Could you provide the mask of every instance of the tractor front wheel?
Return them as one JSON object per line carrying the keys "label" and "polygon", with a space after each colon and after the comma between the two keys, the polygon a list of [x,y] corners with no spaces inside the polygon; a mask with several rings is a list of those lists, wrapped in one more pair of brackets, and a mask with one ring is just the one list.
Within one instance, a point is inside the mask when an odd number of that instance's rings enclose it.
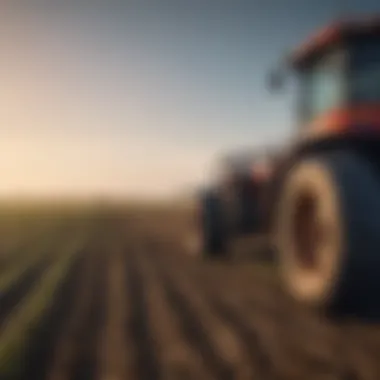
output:
{"label": "tractor front wheel", "polygon": [[222,199],[219,194],[213,191],[207,191],[201,198],[198,204],[195,225],[189,237],[189,247],[192,254],[202,258],[220,258],[225,256],[227,252],[227,246],[228,240],[225,208],[223,205]]}

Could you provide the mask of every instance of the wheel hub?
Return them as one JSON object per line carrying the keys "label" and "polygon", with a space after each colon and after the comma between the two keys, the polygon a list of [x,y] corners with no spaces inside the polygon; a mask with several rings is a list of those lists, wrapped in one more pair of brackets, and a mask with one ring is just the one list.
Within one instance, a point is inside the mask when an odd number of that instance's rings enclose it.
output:
{"label": "wheel hub", "polygon": [[305,192],[300,195],[296,202],[292,224],[293,239],[295,247],[295,258],[300,266],[303,270],[312,271],[316,270],[319,262],[318,257],[318,249],[322,241],[322,230],[318,216],[317,205],[318,207],[317,197],[310,192]]}

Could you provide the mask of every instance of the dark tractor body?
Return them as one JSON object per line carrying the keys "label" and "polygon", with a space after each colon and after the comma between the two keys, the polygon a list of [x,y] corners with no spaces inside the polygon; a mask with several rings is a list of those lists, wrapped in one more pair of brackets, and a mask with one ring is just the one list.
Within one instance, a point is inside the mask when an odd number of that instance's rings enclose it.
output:
{"label": "dark tractor body", "polygon": [[211,189],[206,191],[201,195],[199,203],[200,204],[199,217],[200,218],[199,223],[201,226],[201,234],[202,243],[201,248],[203,252],[208,252],[210,256],[219,256],[225,254],[227,247],[227,238],[228,228],[226,222],[226,218],[222,200],[218,193],[215,190]]}
{"label": "dark tractor body", "polygon": [[[273,176],[270,226],[278,256],[279,266],[285,287],[299,301],[319,309],[331,318],[380,322],[380,203],[380,17],[370,19],[338,22],[325,28],[310,39],[295,52],[289,61],[289,68],[298,78],[298,111],[299,129],[297,139]],[[276,78],[270,82],[276,86],[282,81]]]}
{"label": "dark tractor body", "polygon": [[[200,214],[206,215],[196,227],[202,241],[202,256],[227,255],[230,242],[237,236],[266,231],[273,243],[284,287],[297,301],[316,308],[332,318],[380,322],[380,88],[380,16],[365,20],[349,20],[332,24],[311,38],[292,55],[286,66],[297,78],[297,109],[298,129],[295,142],[287,147],[286,153],[270,164],[271,170],[263,176],[254,170],[261,156],[256,154],[231,157],[224,161],[226,168],[206,198],[198,202]],[[283,85],[281,71],[271,74],[269,84],[273,90]]]}

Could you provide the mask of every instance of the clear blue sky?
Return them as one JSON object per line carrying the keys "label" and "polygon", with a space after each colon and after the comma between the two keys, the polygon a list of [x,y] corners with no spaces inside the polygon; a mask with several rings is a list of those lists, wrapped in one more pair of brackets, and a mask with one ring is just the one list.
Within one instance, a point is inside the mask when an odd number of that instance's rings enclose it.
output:
{"label": "clear blue sky", "polygon": [[0,92],[0,195],[33,194],[63,194],[127,196],[163,196],[204,179],[205,169],[218,152],[231,148],[280,142],[292,133],[292,95],[280,98],[270,96],[263,85],[266,72],[290,48],[318,26],[332,19],[340,8],[348,12],[380,11],[380,3],[374,0],[300,1],[293,0],[221,1],[109,1],[100,6],[64,1],[35,2],[14,0],[0,4],[1,87]]}

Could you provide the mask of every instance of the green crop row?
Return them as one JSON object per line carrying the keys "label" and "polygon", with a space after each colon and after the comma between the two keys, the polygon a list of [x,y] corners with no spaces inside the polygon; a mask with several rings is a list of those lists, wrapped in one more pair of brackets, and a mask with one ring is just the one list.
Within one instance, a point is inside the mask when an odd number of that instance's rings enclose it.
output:
{"label": "green crop row", "polygon": [[31,341],[32,333],[36,328],[53,301],[55,292],[59,287],[70,269],[73,260],[80,251],[85,247],[86,240],[83,234],[73,239],[61,250],[61,254],[59,258],[46,272],[35,287],[31,294],[13,311],[0,335],[0,378],[15,378],[23,363],[23,357],[30,347]]}
{"label": "green crop row", "polygon": [[0,270],[0,292],[9,287],[16,282],[19,277],[32,266],[45,259],[50,255],[55,255],[57,250],[59,251],[59,247],[65,239],[65,234],[57,228],[55,231],[50,230],[43,234],[35,236],[34,239],[29,240],[16,251],[12,253],[8,260],[3,260],[3,271]]}

